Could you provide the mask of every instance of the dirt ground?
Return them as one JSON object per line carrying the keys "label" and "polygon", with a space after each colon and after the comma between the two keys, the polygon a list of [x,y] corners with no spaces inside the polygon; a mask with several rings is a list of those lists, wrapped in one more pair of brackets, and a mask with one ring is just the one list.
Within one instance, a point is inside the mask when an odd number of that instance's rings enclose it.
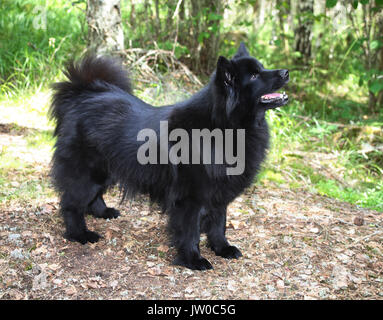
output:
{"label": "dirt ground", "polygon": [[[119,206],[118,192],[110,192],[106,198],[108,205],[117,207],[122,213],[119,218],[112,221],[87,217],[88,227],[104,236],[98,243],[83,245],[65,240],[62,236],[64,228],[58,209],[58,200],[56,196],[36,201],[17,199],[11,200],[0,206],[0,299],[383,299],[383,217],[381,213],[305,192],[265,186],[250,188],[233,202],[228,210],[227,233],[229,241],[241,249],[243,256],[238,260],[227,260],[216,256],[206,246],[206,236],[201,236],[201,252],[212,264],[215,269],[207,271],[193,271],[170,264],[176,251],[169,246],[166,231],[166,217],[155,208],[149,206],[145,196]],[[32,157],[29,161],[35,165],[34,178],[48,182],[49,158],[48,153],[46,157]],[[19,137],[0,132],[1,141],[17,147]],[[9,188],[18,188],[21,184],[11,182]]]}
{"label": "dirt ground", "polygon": [[[165,229],[166,217],[148,206],[145,198],[118,207],[123,213],[118,219],[109,221],[88,217],[89,228],[102,234],[104,238],[99,243],[83,245],[66,241],[62,236],[63,224],[57,209],[57,201],[53,200],[39,207],[23,205],[9,209],[1,207],[0,224],[0,299],[238,299],[383,299],[382,214],[306,193],[295,193],[290,190],[265,189],[250,189],[230,206],[227,232],[229,240],[241,249],[244,256],[238,260],[227,260],[215,256],[205,245],[207,240],[202,236],[201,252],[212,263],[214,270],[201,272],[170,265],[174,254],[174,248],[169,248]],[[118,204],[117,197],[109,197],[107,202]]]}

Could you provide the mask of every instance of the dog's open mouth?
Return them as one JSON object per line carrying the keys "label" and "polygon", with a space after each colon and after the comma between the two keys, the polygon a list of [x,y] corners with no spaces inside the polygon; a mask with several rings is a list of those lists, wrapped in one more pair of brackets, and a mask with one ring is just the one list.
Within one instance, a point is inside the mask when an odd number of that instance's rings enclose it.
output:
{"label": "dog's open mouth", "polygon": [[288,95],[284,92],[282,93],[272,93],[261,96],[261,102],[264,103],[268,104],[275,103],[280,103],[287,102],[288,100]]}

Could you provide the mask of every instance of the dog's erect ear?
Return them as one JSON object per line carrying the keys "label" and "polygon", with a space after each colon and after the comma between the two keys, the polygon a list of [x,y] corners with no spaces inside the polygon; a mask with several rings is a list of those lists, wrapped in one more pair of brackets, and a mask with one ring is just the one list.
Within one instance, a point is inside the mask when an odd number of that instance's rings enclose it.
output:
{"label": "dog's erect ear", "polygon": [[231,61],[227,60],[225,57],[221,56],[218,58],[216,76],[216,80],[219,84],[224,86],[225,87],[232,87],[234,84],[235,76],[234,72],[234,68]]}
{"label": "dog's erect ear", "polygon": [[249,56],[249,53],[244,43],[242,42],[241,41],[239,48],[237,52],[234,56],[233,59],[239,58],[242,57]]}
{"label": "dog's erect ear", "polygon": [[220,56],[217,63],[216,80],[216,84],[227,93],[225,98],[226,102],[225,104],[226,114],[227,118],[229,118],[232,112],[236,106],[236,89],[234,88],[237,80],[236,78],[235,67],[232,61]]}

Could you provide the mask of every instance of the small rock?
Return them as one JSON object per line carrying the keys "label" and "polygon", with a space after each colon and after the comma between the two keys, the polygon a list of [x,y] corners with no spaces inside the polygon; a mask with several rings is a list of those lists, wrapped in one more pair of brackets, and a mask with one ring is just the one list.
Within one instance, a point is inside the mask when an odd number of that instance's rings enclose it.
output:
{"label": "small rock", "polygon": [[357,260],[362,261],[360,262],[368,263],[372,261],[370,257],[368,255],[359,253],[357,254],[355,255],[357,256],[355,256]]}
{"label": "small rock", "polygon": [[342,254],[339,254],[335,257],[338,259],[343,263],[347,264],[350,260],[349,256],[346,255],[341,253]]}
{"label": "small rock", "polygon": [[292,237],[290,236],[284,236],[283,241],[283,243],[288,244],[292,243]]}
{"label": "small rock", "polygon": [[276,284],[277,288],[282,289],[284,289],[285,285],[283,279],[282,281],[281,279],[277,281]]}
{"label": "small rock", "polygon": [[117,244],[117,239],[116,238],[112,238],[109,242],[109,244],[113,245],[111,246],[116,246]]}
{"label": "small rock", "polygon": [[41,270],[40,274],[39,274],[33,278],[32,286],[32,290],[35,291],[45,289],[48,287],[47,278],[47,273],[43,270]]}
{"label": "small rock", "polygon": [[360,216],[358,216],[354,218],[354,224],[358,226],[362,226],[364,223],[364,218]]}
{"label": "small rock", "polygon": [[232,291],[236,291],[237,289],[236,285],[236,281],[232,280],[230,280],[229,279],[228,284],[227,286],[228,290]]}
{"label": "small rock", "polygon": [[113,290],[118,286],[118,281],[116,280],[114,280],[110,282],[109,284],[110,288],[111,286]]}
{"label": "small rock", "polygon": [[327,298],[330,291],[328,288],[324,288],[319,290],[319,294],[320,298]]}
{"label": "small rock", "polygon": [[266,290],[271,293],[275,291],[275,287],[271,285],[266,285]]}
{"label": "small rock", "polygon": [[17,242],[21,237],[21,235],[19,234],[13,233],[15,234],[9,234],[8,236],[8,240],[12,242]]}
{"label": "small rock", "polygon": [[362,296],[366,297],[370,297],[372,295],[371,292],[370,292],[367,290],[363,291],[362,294],[361,292]]}
{"label": "small rock", "polygon": [[335,290],[345,289],[348,287],[348,283],[351,276],[350,272],[346,268],[341,265],[335,265],[332,272],[333,280],[333,286]]}
{"label": "small rock", "polygon": [[207,290],[203,290],[202,292],[202,296],[205,297],[210,297],[211,296],[211,292]]}
{"label": "small rock", "polygon": [[25,257],[24,254],[23,254],[21,249],[17,249],[13,250],[10,254],[11,258],[18,259],[22,260],[26,258]]}
{"label": "small rock", "polygon": [[259,209],[258,207],[256,211],[261,214],[267,214],[267,211],[263,208],[259,207]]}
{"label": "small rock", "polygon": [[186,269],[182,271],[182,275],[192,275],[195,273],[193,271],[189,269]]}
{"label": "small rock", "polygon": [[315,227],[313,229],[312,227],[309,231],[313,233],[318,233],[319,231],[319,229]]}
{"label": "small rock", "polygon": [[128,296],[129,292],[130,291],[127,290],[123,291],[119,294],[125,297],[126,296]]}

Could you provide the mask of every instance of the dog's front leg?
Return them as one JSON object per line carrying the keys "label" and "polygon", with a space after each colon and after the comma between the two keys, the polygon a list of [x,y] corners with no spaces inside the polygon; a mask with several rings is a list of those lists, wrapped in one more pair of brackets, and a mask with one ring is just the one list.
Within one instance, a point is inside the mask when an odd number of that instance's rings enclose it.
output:
{"label": "dog's front leg", "polygon": [[207,233],[209,247],[214,251],[216,255],[221,256],[228,259],[236,259],[243,255],[238,248],[229,244],[227,240],[225,235],[226,229],[226,207],[222,207],[216,208],[210,208],[207,213],[203,220],[203,232]]}
{"label": "dog's front leg", "polygon": [[180,201],[177,201],[173,208],[169,212],[170,216],[169,225],[173,238],[173,243],[177,250],[177,255],[173,263],[176,265],[181,265],[193,270],[205,270],[213,268],[209,261],[201,256],[199,247],[200,233],[200,223],[202,207],[201,205],[197,205],[195,201],[187,200]]}

